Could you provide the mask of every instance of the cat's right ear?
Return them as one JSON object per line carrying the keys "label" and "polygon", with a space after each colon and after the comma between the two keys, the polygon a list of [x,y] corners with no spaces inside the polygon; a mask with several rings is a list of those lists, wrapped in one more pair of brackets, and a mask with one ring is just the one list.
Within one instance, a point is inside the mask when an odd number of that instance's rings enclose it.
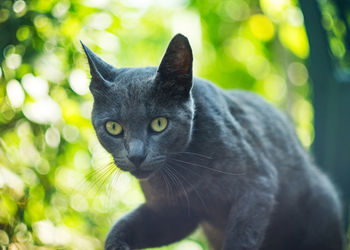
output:
{"label": "cat's right ear", "polygon": [[158,69],[156,78],[161,92],[165,93],[169,97],[174,97],[185,98],[190,96],[190,91],[192,87],[192,67],[193,57],[191,47],[188,40],[185,36],[181,34],[176,34],[170,42]]}
{"label": "cat's right ear", "polygon": [[90,86],[90,89],[93,93],[93,90],[108,87],[108,86],[111,80],[112,81],[115,76],[115,74],[116,68],[105,62],[94,53],[84,44],[80,41],[87,57],[90,69],[90,73],[92,78]]}

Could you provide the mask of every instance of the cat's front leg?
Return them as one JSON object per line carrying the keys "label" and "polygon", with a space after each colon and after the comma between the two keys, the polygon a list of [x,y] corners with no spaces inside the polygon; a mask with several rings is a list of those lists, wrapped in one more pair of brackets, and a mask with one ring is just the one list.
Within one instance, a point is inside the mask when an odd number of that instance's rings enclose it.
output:
{"label": "cat's front leg", "polygon": [[223,250],[256,250],[260,249],[265,236],[265,232],[269,223],[271,214],[275,204],[275,198],[271,191],[257,190],[244,193],[232,208],[229,219]]}
{"label": "cat's front leg", "polygon": [[143,204],[139,207],[119,220],[113,227],[107,237],[105,245],[105,250],[121,250],[136,249],[154,247],[165,245],[180,240],[192,232],[198,226],[198,219],[194,214],[188,213],[188,210],[184,208]]}

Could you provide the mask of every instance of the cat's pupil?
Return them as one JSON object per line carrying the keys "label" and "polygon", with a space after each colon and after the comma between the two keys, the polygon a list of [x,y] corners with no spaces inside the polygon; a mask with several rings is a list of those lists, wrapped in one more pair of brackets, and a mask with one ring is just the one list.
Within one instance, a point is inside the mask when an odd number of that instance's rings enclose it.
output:
{"label": "cat's pupil", "polygon": [[114,123],[112,126],[113,131],[114,130],[116,129],[116,125]]}
{"label": "cat's pupil", "polygon": [[158,120],[158,126],[160,127],[161,126],[161,122],[159,118]]}

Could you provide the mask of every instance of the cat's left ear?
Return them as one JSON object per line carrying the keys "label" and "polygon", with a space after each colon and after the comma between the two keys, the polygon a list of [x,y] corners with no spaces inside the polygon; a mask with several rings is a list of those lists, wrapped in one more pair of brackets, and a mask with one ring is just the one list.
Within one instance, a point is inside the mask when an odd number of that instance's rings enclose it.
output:
{"label": "cat's left ear", "polygon": [[192,67],[193,57],[191,47],[187,38],[181,34],[176,34],[173,38],[169,44],[167,49],[163,57],[157,72],[157,80],[160,88],[166,93],[179,97],[188,97],[192,86]]}
{"label": "cat's left ear", "polygon": [[108,87],[108,84],[112,81],[115,76],[116,68],[112,66],[104,61],[94,53],[86,46],[81,42],[82,46],[87,57],[90,69],[90,72],[92,79],[90,86],[91,90],[95,89],[99,89],[104,87]]}

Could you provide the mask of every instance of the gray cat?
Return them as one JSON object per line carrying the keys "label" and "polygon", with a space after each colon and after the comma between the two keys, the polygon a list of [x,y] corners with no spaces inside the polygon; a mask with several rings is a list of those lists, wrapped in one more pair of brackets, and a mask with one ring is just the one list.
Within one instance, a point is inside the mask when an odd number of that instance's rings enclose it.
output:
{"label": "gray cat", "polygon": [[341,205],[335,189],[325,175],[316,168],[298,140],[290,123],[283,114],[255,94],[242,91],[223,91],[208,81],[192,77],[192,52],[188,39],[179,33],[171,41],[159,67],[131,68],[115,68],[103,61],[84,45],[92,77],[90,88],[94,98],[92,122],[100,142],[113,157],[117,166],[138,178],[147,201],[119,220],[112,228],[106,240],[105,249],[136,249],[162,246],[183,239],[201,225],[212,249],[239,250],[340,250],[345,247],[341,218]]}

